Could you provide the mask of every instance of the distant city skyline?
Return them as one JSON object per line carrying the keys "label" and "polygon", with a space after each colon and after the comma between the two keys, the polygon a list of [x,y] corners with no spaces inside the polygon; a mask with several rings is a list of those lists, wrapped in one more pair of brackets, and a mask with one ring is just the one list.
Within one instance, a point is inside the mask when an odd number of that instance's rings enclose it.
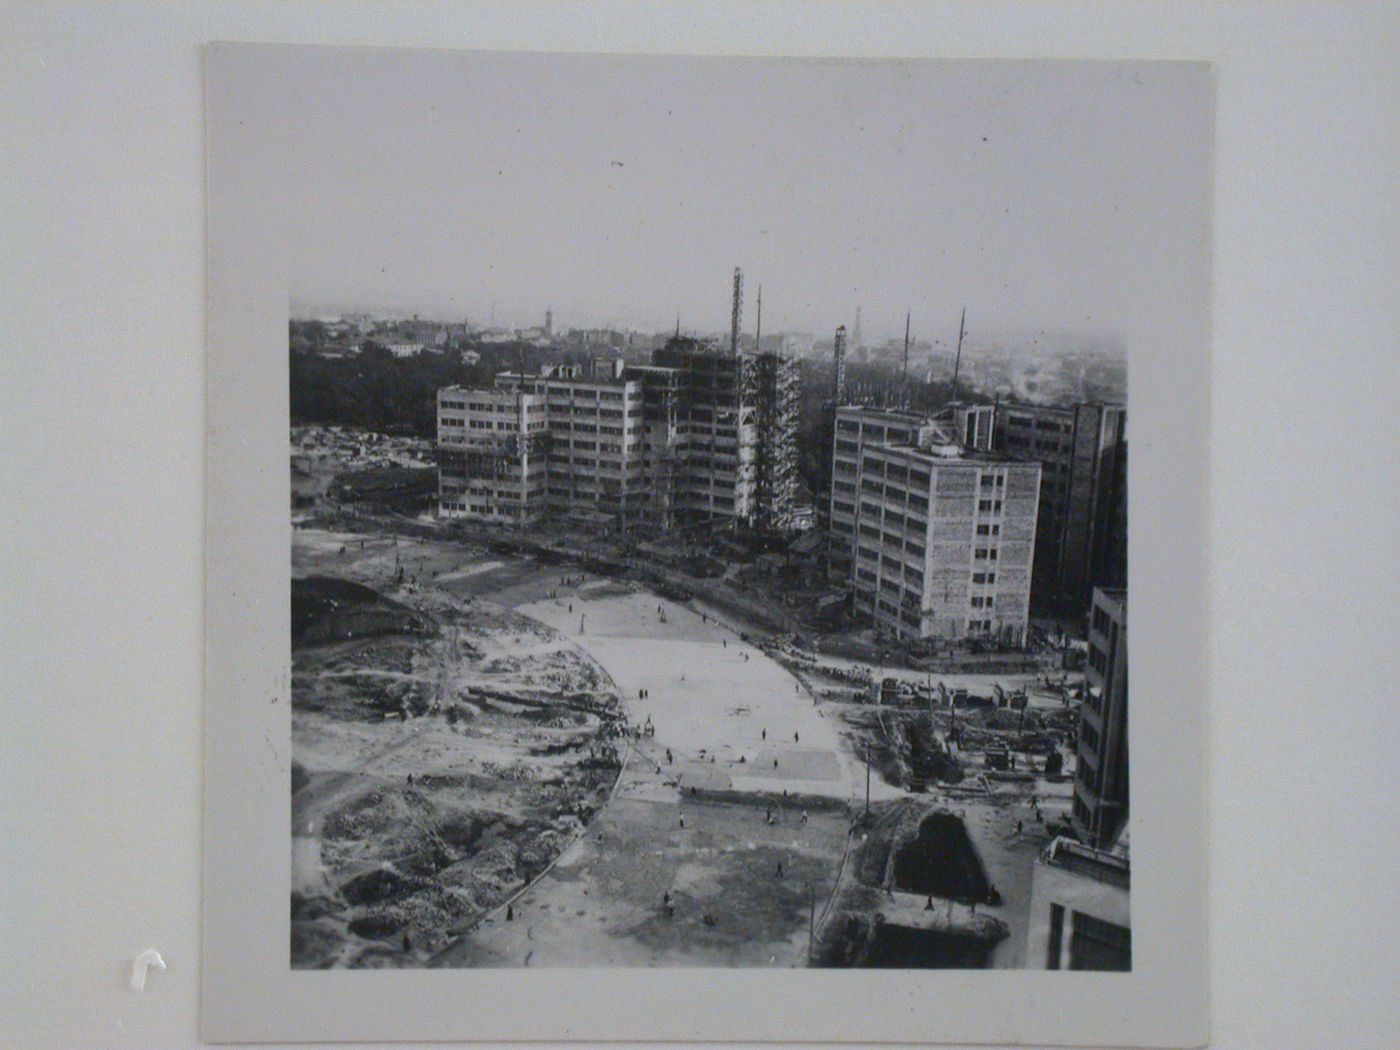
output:
{"label": "distant city skyline", "polygon": [[1173,120],[1182,85],[1150,63],[1001,64],[421,52],[412,64],[379,49],[328,49],[298,68],[284,164],[299,198],[289,228],[291,299],[313,313],[375,308],[486,323],[540,325],[549,306],[559,329],[613,325],[658,332],[675,324],[696,332],[727,331],[731,270],[741,265],[746,277],[745,332],[754,331],[754,290],[764,285],[764,330],[811,332],[821,340],[861,308],[865,343],[902,337],[905,310],[913,310],[915,336],[932,341],[956,338],[958,310],[967,305],[973,334],[1043,330],[1129,339],[1154,290],[1124,261],[1172,256],[1193,233],[1170,221],[1198,192],[1181,157],[1201,149],[1194,132]]}
{"label": "distant city skyline", "polygon": [[[431,324],[456,325],[467,323],[476,328],[521,331],[543,328],[544,310],[539,311],[537,317],[506,318],[468,313],[453,315],[427,309],[373,305],[312,304],[292,302],[290,316],[293,321],[328,320],[362,316],[393,323],[416,320]],[[1017,342],[1026,348],[1038,343],[1060,350],[1084,350],[1124,357],[1126,337],[1121,331],[1101,329],[1060,330],[1018,326],[1006,326],[973,332],[970,327],[965,335],[964,352],[998,348]],[[610,330],[655,335],[674,330],[675,322],[655,328],[614,318],[602,321],[562,319],[556,310],[552,318],[555,340],[573,330]],[[951,351],[956,343],[956,319],[952,331],[945,334],[923,334],[912,330],[909,344],[924,351]],[[807,328],[772,330],[765,324],[763,334],[766,339],[787,335],[810,336],[816,344],[831,343],[834,330],[822,332]],[[681,318],[682,335],[724,337],[728,329],[702,329],[685,324]],[[877,336],[862,341],[872,348],[902,341],[902,334]],[[751,323],[745,327],[744,337],[753,339]]]}

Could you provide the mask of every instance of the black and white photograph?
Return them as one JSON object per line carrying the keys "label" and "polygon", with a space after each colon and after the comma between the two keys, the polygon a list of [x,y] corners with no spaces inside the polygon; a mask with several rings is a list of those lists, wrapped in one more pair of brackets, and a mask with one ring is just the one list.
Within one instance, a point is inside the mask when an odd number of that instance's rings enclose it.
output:
{"label": "black and white photograph", "polygon": [[453,995],[471,996],[474,1032],[503,1038],[920,1039],[922,1010],[879,1011],[854,1002],[939,1002],[941,1038],[983,1038],[1007,980],[1023,1038],[1189,1041],[1203,1020],[1201,528],[1214,82],[1204,63],[916,60],[427,50],[214,44],[207,53],[210,308],[209,655],[206,1031],[219,1035],[457,1038],[464,1032]]}
{"label": "black and white photograph", "polygon": [[292,703],[290,957],[292,967],[795,967],[1131,970],[1133,953],[1128,657],[1128,376],[1141,271],[1123,262],[1154,247],[1159,216],[1195,167],[1156,167],[1162,153],[1200,151],[1168,67],[732,60],[376,53],[328,76],[314,62],[299,83],[289,295]]}
{"label": "black and white photograph", "polygon": [[1400,8],[1370,1],[1082,4],[1081,0],[472,0],[279,0],[275,3],[0,2],[0,259],[4,264],[0,576],[1,842],[2,1047],[517,1046],[1400,1047],[1395,914],[1400,660],[1394,462]]}

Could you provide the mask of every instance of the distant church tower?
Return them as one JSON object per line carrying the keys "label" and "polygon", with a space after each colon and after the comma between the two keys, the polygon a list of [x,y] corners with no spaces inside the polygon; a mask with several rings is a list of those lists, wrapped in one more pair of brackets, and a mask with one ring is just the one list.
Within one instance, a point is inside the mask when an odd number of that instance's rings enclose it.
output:
{"label": "distant church tower", "polygon": [[546,338],[552,338],[553,334],[553,316],[551,310],[546,310],[544,326],[544,334]]}

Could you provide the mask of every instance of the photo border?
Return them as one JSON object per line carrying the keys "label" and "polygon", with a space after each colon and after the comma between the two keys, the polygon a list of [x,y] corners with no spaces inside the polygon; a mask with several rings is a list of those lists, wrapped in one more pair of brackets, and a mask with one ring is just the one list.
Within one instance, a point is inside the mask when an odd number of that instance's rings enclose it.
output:
{"label": "photo border", "polygon": [[[294,204],[281,173],[290,103],[278,73],[308,55],[352,64],[369,49],[212,43],[205,51],[208,211],[205,788],[202,1034],[209,1041],[495,1040],[953,1042],[1193,1046],[1207,1039],[1205,752],[1211,179],[1214,85],[1209,66],[1199,63],[1122,63],[1179,77],[1203,127],[1203,156],[1194,159],[1202,195],[1182,221],[1200,225],[1197,257],[1161,288],[1160,314],[1133,335],[1130,355],[1129,595],[1132,632],[1133,972],[1124,974],[977,970],[291,970],[289,956],[290,728],[287,320],[289,312],[285,209]],[[770,61],[687,55],[677,61]],[[1131,260],[1151,280],[1154,260]]]}

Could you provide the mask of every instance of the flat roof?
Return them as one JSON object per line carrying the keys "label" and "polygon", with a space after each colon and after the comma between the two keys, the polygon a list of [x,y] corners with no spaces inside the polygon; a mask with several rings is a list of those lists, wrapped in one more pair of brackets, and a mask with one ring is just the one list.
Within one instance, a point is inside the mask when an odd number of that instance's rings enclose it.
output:
{"label": "flat roof", "polygon": [[930,448],[902,442],[900,443],[877,443],[867,446],[871,451],[885,451],[900,452],[921,460],[927,460],[930,464],[953,463],[1017,465],[1040,465],[1038,461],[1029,461],[997,452],[961,447],[954,452],[944,452],[938,447]]}

